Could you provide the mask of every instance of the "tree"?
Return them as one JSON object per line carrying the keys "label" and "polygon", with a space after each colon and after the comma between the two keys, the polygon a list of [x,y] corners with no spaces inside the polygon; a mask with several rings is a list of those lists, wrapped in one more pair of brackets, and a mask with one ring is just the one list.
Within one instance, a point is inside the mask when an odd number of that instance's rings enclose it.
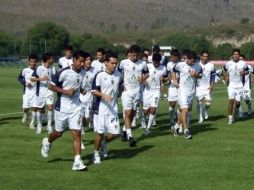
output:
{"label": "tree", "polygon": [[50,51],[56,55],[60,55],[65,46],[68,45],[70,36],[66,29],[63,27],[58,25],[53,22],[43,22],[37,24],[33,27],[28,30],[27,35],[27,36],[24,43],[23,44],[23,49],[25,54],[27,54],[34,53],[38,55],[42,55],[45,51]]}
{"label": "tree", "polygon": [[134,43],[138,44],[141,48],[149,48],[149,50],[152,46],[152,42],[149,40],[143,39],[139,39]]}
{"label": "tree", "polygon": [[217,46],[216,51],[216,57],[219,59],[226,60],[224,59],[228,60],[230,57],[232,53],[233,47],[232,45],[228,43],[223,43],[225,44],[221,44]]}
{"label": "tree", "polygon": [[247,59],[254,59],[254,42],[248,42],[250,43],[246,43],[242,45],[240,49],[241,49],[241,53],[244,54]]}
{"label": "tree", "polygon": [[0,32],[0,55],[3,56],[7,56],[11,54],[11,55],[15,54],[13,53],[14,51],[14,39],[10,36],[3,32]]}

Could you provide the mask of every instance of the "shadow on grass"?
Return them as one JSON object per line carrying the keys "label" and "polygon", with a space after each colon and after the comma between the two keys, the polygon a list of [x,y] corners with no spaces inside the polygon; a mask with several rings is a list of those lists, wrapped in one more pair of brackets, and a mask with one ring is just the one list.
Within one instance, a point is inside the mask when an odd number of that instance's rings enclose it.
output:
{"label": "shadow on grass", "polygon": [[20,119],[20,121],[22,117],[18,117],[17,116],[13,117],[8,117],[0,118],[0,125],[2,125],[10,123],[11,120],[15,120]]}
{"label": "shadow on grass", "polygon": [[193,135],[204,132],[216,130],[219,128],[211,127],[213,124],[207,123],[208,124],[204,123],[201,123],[203,124],[199,124],[193,125],[191,127],[191,131],[192,135]]}

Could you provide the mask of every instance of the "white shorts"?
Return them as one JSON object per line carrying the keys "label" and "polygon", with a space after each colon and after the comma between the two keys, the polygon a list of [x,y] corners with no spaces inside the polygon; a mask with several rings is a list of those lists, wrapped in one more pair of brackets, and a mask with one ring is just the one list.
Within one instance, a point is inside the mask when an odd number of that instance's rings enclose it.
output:
{"label": "white shorts", "polygon": [[237,88],[227,87],[228,93],[228,99],[235,99],[237,101],[241,101],[241,100],[243,96],[243,88]]}
{"label": "white shorts", "polygon": [[50,94],[45,95],[47,96],[40,96],[42,95],[36,96],[35,103],[36,107],[38,108],[42,108],[46,105],[53,105],[54,98],[54,94],[50,93]]}
{"label": "white shorts", "polygon": [[118,115],[94,115],[94,130],[96,133],[103,134],[107,133],[114,134],[120,134],[120,125]]}
{"label": "white shorts", "polygon": [[91,114],[92,103],[90,102],[81,102],[81,110],[82,116],[86,118],[90,118]]}
{"label": "white shorts", "polygon": [[196,88],[196,96],[198,101],[201,101],[203,98],[207,101],[211,101],[212,100],[211,96],[210,91],[209,89],[202,89]]}
{"label": "white shorts", "polygon": [[136,110],[140,100],[140,94],[139,92],[125,91],[122,94],[122,105],[124,110]]}
{"label": "white shorts", "polygon": [[179,105],[181,109],[187,108],[191,108],[192,104],[193,96],[195,94],[187,92],[183,90],[180,90],[179,88],[178,93],[178,105]]}
{"label": "white shorts", "polygon": [[70,113],[58,112],[60,111],[55,110],[54,118],[55,120],[55,130],[58,132],[63,132],[65,128],[66,122],[68,125],[70,130],[81,130],[82,124],[82,118],[81,111],[78,111]]}
{"label": "white shorts", "polygon": [[154,107],[157,108],[159,103],[160,97],[160,91],[151,91],[153,90],[149,91],[145,90],[143,94],[143,109],[146,110],[150,108],[150,107]]}
{"label": "white shorts", "polygon": [[27,108],[36,107],[36,102],[35,104],[36,99],[36,95],[34,94],[23,94],[23,103],[22,108],[27,109]]}
{"label": "white shorts", "polygon": [[246,100],[251,100],[251,89],[243,89],[243,99]]}
{"label": "white shorts", "polygon": [[168,100],[169,102],[173,102],[178,100],[178,89],[175,87],[169,87],[168,90]]}

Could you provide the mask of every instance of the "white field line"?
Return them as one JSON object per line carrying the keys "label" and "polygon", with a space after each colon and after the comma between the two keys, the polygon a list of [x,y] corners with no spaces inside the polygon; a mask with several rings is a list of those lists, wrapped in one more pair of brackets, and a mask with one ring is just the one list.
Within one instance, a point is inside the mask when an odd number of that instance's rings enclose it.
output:
{"label": "white field line", "polygon": [[24,112],[14,112],[10,113],[0,114],[0,118],[2,116],[14,115],[21,114]]}

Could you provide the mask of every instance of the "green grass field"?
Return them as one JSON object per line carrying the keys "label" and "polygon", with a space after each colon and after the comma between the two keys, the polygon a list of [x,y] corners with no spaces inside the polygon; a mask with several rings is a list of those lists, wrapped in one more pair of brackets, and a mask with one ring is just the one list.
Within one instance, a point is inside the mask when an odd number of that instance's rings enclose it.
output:
{"label": "green grass field", "polygon": [[138,141],[137,147],[130,148],[118,138],[109,145],[110,158],[103,161],[101,165],[93,165],[91,161],[93,153],[93,140],[96,134],[87,130],[84,140],[86,148],[82,153],[82,158],[88,166],[88,172],[73,172],[71,169],[73,160],[71,133],[66,132],[63,137],[54,142],[51,152],[47,159],[42,158],[40,154],[41,139],[47,135],[45,128],[41,135],[35,135],[35,131],[31,130],[25,125],[21,123],[21,113],[15,112],[21,112],[22,94],[22,87],[16,79],[21,68],[0,68],[0,75],[0,157],[0,190],[12,189],[19,190],[59,189],[63,190],[88,189],[98,190],[109,189],[137,189],[141,190],[154,189],[172,189],[215,190],[233,190],[254,189],[254,134],[253,115],[235,123],[229,127],[227,123],[227,98],[226,87],[220,83],[216,85],[209,119],[202,124],[197,124],[196,104],[194,103],[191,122],[193,136],[192,140],[186,141],[182,136],[174,137],[168,126],[167,102],[165,100],[161,102],[157,120],[158,127],[154,128],[151,137],[142,137],[142,130],[137,127],[133,132]]}

